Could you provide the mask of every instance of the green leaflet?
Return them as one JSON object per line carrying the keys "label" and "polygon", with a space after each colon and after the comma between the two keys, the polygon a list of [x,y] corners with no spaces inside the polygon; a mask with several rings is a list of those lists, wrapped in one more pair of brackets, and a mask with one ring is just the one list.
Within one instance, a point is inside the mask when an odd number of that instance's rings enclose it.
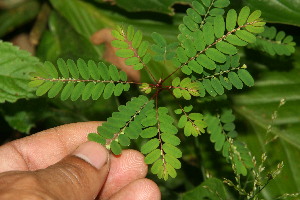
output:
{"label": "green leaflet", "polygon": [[112,141],[110,145],[111,151],[116,155],[117,155],[121,154],[122,150],[122,149],[118,142],[114,141]]}
{"label": "green leaflet", "polygon": [[90,78],[90,73],[86,63],[83,59],[79,59],[78,58],[77,63],[78,70],[81,76],[84,80],[86,80]]}
{"label": "green leaflet", "polygon": [[237,15],[236,11],[234,9],[230,9],[227,14],[226,19],[226,27],[227,31],[231,31],[236,27]]}
{"label": "green leaflet", "polygon": [[238,75],[241,80],[248,86],[250,87],[254,86],[254,80],[248,71],[244,69],[239,69],[238,71]]}
{"label": "green leaflet", "polygon": [[134,56],[134,52],[130,49],[119,49],[121,50],[117,50],[116,54],[118,57],[125,58],[130,58]]}
{"label": "green leaflet", "polygon": [[220,8],[224,8],[230,5],[230,1],[228,0],[218,0],[216,1],[215,1],[213,5],[216,7]]}
{"label": "green leaflet", "polygon": [[226,42],[222,41],[223,42],[220,42],[216,44],[216,48],[221,52],[229,55],[233,55],[237,54],[237,48],[234,46]]}
{"label": "green leaflet", "polygon": [[68,69],[70,73],[72,78],[77,79],[79,79],[79,72],[77,67],[74,61],[69,59],[68,58],[67,63]]}
{"label": "green leaflet", "polygon": [[226,41],[233,45],[238,46],[246,46],[248,43],[243,40],[242,40],[238,37],[235,35],[229,35],[228,37],[227,35]]}
{"label": "green leaflet", "polygon": [[205,89],[210,95],[214,97],[218,95],[217,94],[213,88],[210,80],[208,79],[204,79],[202,82]]}
{"label": "green leaflet", "polygon": [[234,86],[238,89],[242,89],[243,87],[243,83],[240,79],[238,75],[234,72],[229,72],[228,74],[228,78],[229,80],[232,84]]}
{"label": "green leaflet", "polygon": [[129,137],[124,134],[120,134],[122,135],[119,135],[118,140],[119,144],[123,146],[129,146],[130,145],[130,141]]}
{"label": "green leaflet", "polygon": [[187,12],[186,10],[188,16],[195,22],[197,23],[201,23],[202,19],[201,15],[196,11],[194,9],[190,8],[188,10],[187,8]]}
{"label": "green leaflet", "polygon": [[76,101],[82,94],[83,91],[85,87],[85,83],[81,82],[77,84],[76,85],[73,90],[70,98],[72,101]]}
{"label": "green leaflet", "polygon": [[148,164],[152,164],[159,159],[161,155],[161,151],[159,149],[155,149],[155,150],[148,154],[145,158],[145,163]]}
{"label": "green leaflet", "polygon": [[223,16],[218,16],[214,18],[214,31],[215,35],[217,38],[221,38],[224,34],[225,30],[225,24]]}
{"label": "green leaflet", "polygon": [[55,67],[51,62],[47,61],[44,63],[45,70],[52,78],[57,79],[58,77],[58,73]]}
{"label": "green leaflet", "polygon": [[209,58],[208,57],[207,55],[202,54],[197,58],[197,62],[205,68],[211,70],[215,69],[216,67],[216,63]]}
{"label": "green leaflet", "polygon": [[238,21],[237,21],[239,26],[243,26],[247,21],[248,18],[250,14],[250,8],[246,6],[242,8],[240,12],[238,17]]}
{"label": "green leaflet", "polygon": [[146,138],[151,138],[157,135],[158,131],[159,130],[155,127],[149,127],[145,129],[141,132],[141,137]]}
{"label": "green leaflet", "polygon": [[195,10],[195,11],[201,15],[205,15],[206,13],[206,11],[204,7],[201,3],[197,1],[193,1],[192,4],[192,5]]}
{"label": "green leaflet", "polygon": [[236,32],[236,36],[237,36],[241,39],[248,43],[254,43],[256,40],[255,34],[254,36],[253,34],[248,32],[249,31],[243,30],[239,30],[237,31]]}
{"label": "green leaflet", "polygon": [[145,144],[143,145],[141,149],[141,153],[146,154],[147,154],[153,151],[153,150],[157,149],[157,148],[159,145],[160,144],[158,139],[156,138],[154,138],[150,140]]}
{"label": "green leaflet", "polygon": [[88,134],[88,139],[89,141],[93,141],[99,143],[103,145],[105,145],[106,142],[105,139],[98,134],[96,133],[92,133]]}
{"label": "green leaflet", "polygon": [[69,71],[65,62],[63,59],[59,58],[57,61],[57,65],[62,77],[66,78],[67,80],[69,77]]}
{"label": "green leaflet", "polygon": [[89,99],[91,97],[93,90],[95,86],[95,83],[91,82],[87,84],[82,93],[82,100],[84,100],[84,101]]}
{"label": "green leaflet", "polygon": [[[166,162],[170,164],[174,169],[180,169],[181,167],[181,163],[178,159],[173,156],[169,154],[166,154],[165,157]],[[174,178],[177,176],[175,175],[173,178]],[[171,177],[171,174],[170,175]]]}
{"label": "green leaflet", "polygon": [[203,33],[204,39],[207,45],[209,45],[213,43],[215,39],[214,35],[212,33],[214,32],[214,28],[212,24],[208,22],[203,26]]}
{"label": "green leaflet", "polygon": [[61,97],[60,97],[62,101],[67,100],[70,96],[71,95],[74,88],[74,82],[70,82],[68,83],[67,83],[65,87],[63,89],[61,93]]}
{"label": "green leaflet", "polygon": [[[73,60],[67,60],[67,63],[60,58],[57,62],[60,75],[58,73],[57,69],[53,64],[49,62],[45,62],[47,73],[39,75],[41,76],[35,78],[30,84],[33,87],[38,87],[37,91],[37,95],[40,96],[48,92],[48,97],[53,98],[61,92],[61,99],[66,101],[69,97],[73,101],[75,101],[82,96],[82,100],[87,100],[91,98],[96,101],[103,93],[104,100],[110,98],[113,94],[116,96],[120,96],[123,91],[128,90],[129,84],[126,83],[127,77],[125,73],[121,71],[121,73],[113,64],[108,67],[103,63],[98,63],[98,67],[94,61],[88,61],[88,63],[81,59],[78,59],[77,66]],[[93,80],[88,79],[91,77]],[[62,75],[67,75],[65,77]],[[61,75],[62,77],[58,77]]]}
{"label": "green leaflet", "polygon": [[247,22],[250,23],[248,22],[253,22],[258,19],[259,19],[262,13],[260,10],[257,10],[252,13],[251,14],[248,18]]}
{"label": "green leaflet", "polygon": [[38,96],[42,96],[43,95],[49,91],[53,84],[53,82],[46,82],[44,83],[40,86],[39,87],[36,91],[36,95]]}
{"label": "green leaflet", "polygon": [[208,58],[209,58],[215,61],[220,63],[224,63],[226,60],[226,56],[222,53],[221,52],[214,48],[211,48],[209,49],[205,52]]}
{"label": "green leaflet", "polygon": [[211,79],[211,84],[214,90],[220,95],[224,94],[224,89],[220,81],[218,80],[220,79],[214,78]]}

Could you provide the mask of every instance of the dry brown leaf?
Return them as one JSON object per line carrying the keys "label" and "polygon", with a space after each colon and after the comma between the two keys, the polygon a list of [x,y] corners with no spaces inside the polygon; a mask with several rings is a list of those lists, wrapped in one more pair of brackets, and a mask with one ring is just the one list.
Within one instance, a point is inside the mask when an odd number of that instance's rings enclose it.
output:
{"label": "dry brown leaf", "polygon": [[115,65],[126,73],[130,81],[140,82],[140,71],[136,70],[133,69],[133,66],[127,66],[125,63],[125,59],[117,56],[116,55],[117,48],[113,47],[111,44],[111,42],[116,39],[111,35],[111,29],[107,28],[98,31],[92,35],[91,39],[92,43],[96,45],[105,44],[106,48],[103,58],[107,61]]}

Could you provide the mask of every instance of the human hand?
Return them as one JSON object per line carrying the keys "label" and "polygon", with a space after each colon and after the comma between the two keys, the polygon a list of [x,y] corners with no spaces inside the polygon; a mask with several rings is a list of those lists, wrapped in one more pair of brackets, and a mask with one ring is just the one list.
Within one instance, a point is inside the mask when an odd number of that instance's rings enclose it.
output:
{"label": "human hand", "polygon": [[[65,125],[50,129],[6,144],[0,147],[0,199],[3,200],[23,200],[27,199],[34,200],[46,199],[53,200],[74,200],[107,199],[154,200],[160,199],[160,193],[156,184],[152,181],[145,178],[148,169],[144,161],[143,155],[136,151],[132,150],[124,150],[120,156],[109,155],[107,150],[99,144],[92,142],[86,142],[87,134],[95,131],[100,122],[86,122]],[[89,163],[85,161],[89,159]]]}

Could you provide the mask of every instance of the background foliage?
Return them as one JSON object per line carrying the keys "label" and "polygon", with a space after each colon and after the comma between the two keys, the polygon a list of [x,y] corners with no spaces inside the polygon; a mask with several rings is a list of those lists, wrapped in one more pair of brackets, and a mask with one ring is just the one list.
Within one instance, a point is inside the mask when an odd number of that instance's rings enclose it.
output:
{"label": "background foliage", "polygon": [[[100,29],[114,27],[119,24],[132,25],[143,31],[144,39],[149,39],[153,31],[161,34],[170,42],[175,42],[179,32],[177,27],[182,21],[183,13],[188,7],[190,0],[168,0],[164,1],[156,0],[145,1],[141,0],[132,1],[124,0],[106,1],[52,0],[47,1],[29,0],[5,0],[0,2],[0,36],[2,40],[13,40],[18,34],[30,34],[31,41],[35,44],[36,55],[40,60],[30,60],[26,53],[9,57],[5,55],[5,51],[16,51],[11,45],[5,45],[0,51],[0,107],[1,117],[0,122],[2,129],[0,136],[2,143],[43,129],[70,122],[94,120],[106,120],[119,104],[123,104],[132,97],[128,94],[110,101],[111,107],[107,106],[108,101],[101,99],[97,101],[78,102],[67,101],[63,102],[58,99],[49,99],[45,97],[37,98],[31,89],[26,86],[26,78],[34,66],[28,66],[25,62],[35,62],[37,66],[40,61],[48,60],[55,62],[58,58],[78,60],[78,58],[98,60],[104,56],[104,46],[91,45],[90,38],[93,33]],[[295,53],[290,57],[271,56],[249,49],[244,49],[240,55],[255,78],[255,86],[247,90],[230,92],[228,102],[220,98],[212,102],[198,101],[196,109],[200,109],[204,106],[213,106],[216,102],[232,108],[237,116],[237,129],[241,140],[245,141],[252,152],[259,159],[262,152],[267,152],[268,158],[266,162],[268,170],[275,168],[278,162],[283,161],[285,166],[281,174],[264,189],[262,194],[265,199],[272,199],[276,196],[286,193],[295,193],[300,191],[300,163],[298,159],[300,155],[300,95],[299,91],[300,81],[300,53],[298,45]],[[218,179],[210,179],[206,182],[202,183],[208,173],[219,179],[232,177],[229,167],[220,155],[214,153],[213,146],[209,141],[208,135],[198,138],[187,139],[183,143],[192,145],[179,145],[184,153],[183,165],[176,179],[161,182],[157,180],[166,199],[192,199],[196,197],[201,198],[207,196],[213,199],[219,199],[211,192],[205,193],[203,185],[220,184]],[[246,0],[242,1],[232,0],[233,7],[239,9],[244,5],[261,10],[266,21],[294,36],[296,42],[299,43],[300,2],[292,0]],[[169,73],[173,70],[164,66],[153,64],[153,72],[156,77]],[[278,108],[281,99],[286,99],[286,104]],[[272,114],[277,110],[277,118],[272,120]],[[149,79],[148,74],[142,74],[142,79]],[[264,141],[277,138],[266,145]],[[162,102],[171,102],[166,96]],[[223,192],[223,185],[216,191]],[[138,142],[132,145],[139,146]]]}

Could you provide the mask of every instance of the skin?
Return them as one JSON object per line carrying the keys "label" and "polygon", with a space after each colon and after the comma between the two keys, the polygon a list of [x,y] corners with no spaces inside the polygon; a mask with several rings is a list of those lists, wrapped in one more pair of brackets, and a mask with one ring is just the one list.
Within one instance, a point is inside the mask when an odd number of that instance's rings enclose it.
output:
{"label": "skin", "polygon": [[[11,199],[38,200],[42,199],[53,200],[77,199],[84,200],[95,199],[128,200],[157,200],[161,199],[159,188],[153,181],[145,178],[148,170],[147,165],[143,162],[144,156],[137,151],[133,150],[124,150],[120,156],[116,156],[109,154],[107,150],[97,143],[91,142],[86,143],[88,133],[95,132],[101,122],[86,122],[80,123],[69,124],[43,131],[38,133],[6,144],[0,147],[0,200]],[[102,167],[98,169],[82,159],[72,154],[81,143],[87,146],[93,146],[100,152],[99,155],[106,159]]]}

